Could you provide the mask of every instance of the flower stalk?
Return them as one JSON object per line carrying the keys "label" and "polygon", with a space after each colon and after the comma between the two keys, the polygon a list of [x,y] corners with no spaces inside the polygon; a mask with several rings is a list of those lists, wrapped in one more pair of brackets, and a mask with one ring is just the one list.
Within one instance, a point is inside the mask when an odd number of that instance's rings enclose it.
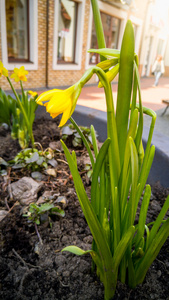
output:
{"label": "flower stalk", "polygon": [[[23,115],[28,129],[30,136],[32,146],[34,149],[34,138],[31,126],[29,121],[25,110],[23,106],[21,101],[20,100],[17,93],[16,92],[15,88],[14,88],[12,83],[9,77],[7,77],[7,79],[15,96],[18,104]],[[23,87],[21,81],[20,81],[22,92],[23,98],[24,100],[24,94]]]}

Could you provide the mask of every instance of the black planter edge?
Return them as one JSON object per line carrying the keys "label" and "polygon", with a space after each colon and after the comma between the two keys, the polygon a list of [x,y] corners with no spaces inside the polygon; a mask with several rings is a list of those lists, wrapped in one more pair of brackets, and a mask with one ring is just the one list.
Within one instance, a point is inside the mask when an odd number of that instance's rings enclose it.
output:
{"label": "black planter edge", "polygon": [[[154,159],[149,175],[147,182],[152,185],[158,182],[165,188],[169,188],[169,148],[167,140],[169,138],[161,133],[154,131],[152,142],[156,149],[155,151],[155,155]],[[78,125],[91,127],[89,126],[93,125],[99,136],[99,139],[102,143],[106,139],[107,135],[107,113],[96,109],[85,107],[86,106],[77,105],[73,115],[74,120],[76,121]],[[147,141],[149,131],[148,127],[144,126],[143,131],[143,145],[145,149]],[[37,113],[36,115],[38,119],[41,115],[49,117],[49,114],[45,114],[44,107],[38,107]]]}

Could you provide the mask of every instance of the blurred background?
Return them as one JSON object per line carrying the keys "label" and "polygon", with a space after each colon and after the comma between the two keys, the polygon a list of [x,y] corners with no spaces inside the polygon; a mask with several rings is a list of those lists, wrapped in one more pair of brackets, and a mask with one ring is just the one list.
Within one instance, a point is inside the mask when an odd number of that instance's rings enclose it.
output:
{"label": "blurred background", "polygon": [[[24,82],[24,87],[30,89],[37,89],[68,86],[76,82],[90,66],[99,62],[99,57],[95,54],[90,54],[86,51],[91,48],[97,48],[97,42],[91,7],[90,0],[4,0],[0,0],[0,59],[8,70],[12,72],[15,67],[25,66],[25,69],[29,71],[27,82]],[[104,0],[98,2],[105,35],[106,47],[120,49],[126,21],[130,19],[133,23],[135,38],[135,51],[138,55],[139,59],[139,68],[140,76],[145,77],[152,77],[152,66],[158,54],[162,55],[164,61],[165,71],[163,77],[169,77],[169,0]],[[9,90],[8,82],[2,76],[0,79],[0,86],[5,90]],[[89,83],[94,84],[98,79],[94,75]]]}

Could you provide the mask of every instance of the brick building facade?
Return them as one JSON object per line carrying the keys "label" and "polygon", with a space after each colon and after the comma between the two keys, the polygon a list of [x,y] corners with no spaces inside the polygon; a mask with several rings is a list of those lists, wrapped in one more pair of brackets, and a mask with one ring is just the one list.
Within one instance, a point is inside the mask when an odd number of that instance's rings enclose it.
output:
{"label": "brick building facade", "polygon": [[[10,75],[15,67],[25,66],[29,73],[27,76],[27,82],[23,82],[26,89],[40,89],[46,86],[50,88],[71,85],[81,78],[86,69],[90,67],[91,64],[96,62],[96,57],[91,57],[87,51],[92,46],[96,46],[95,35],[94,28],[92,24],[92,13],[90,0],[75,0],[73,1],[65,0],[0,0],[0,16],[1,20],[0,27],[0,59],[8,70]],[[106,42],[109,47],[120,48],[126,21],[130,18],[134,26],[135,38],[135,50],[140,56],[143,49],[142,39],[144,35],[144,21],[147,11],[147,1],[136,0],[134,1],[122,1],[126,4],[122,4],[120,0],[110,0],[108,1],[99,1],[99,6],[102,16],[103,25],[105,32]],[[4,77],[0,77],[0,86],[5,90],[9,90],[9,85]],[[95,83],[97,79],[95,76],[90,80],[90,83]],[[20,87],[19,84],[15,84],[16,89]]]}

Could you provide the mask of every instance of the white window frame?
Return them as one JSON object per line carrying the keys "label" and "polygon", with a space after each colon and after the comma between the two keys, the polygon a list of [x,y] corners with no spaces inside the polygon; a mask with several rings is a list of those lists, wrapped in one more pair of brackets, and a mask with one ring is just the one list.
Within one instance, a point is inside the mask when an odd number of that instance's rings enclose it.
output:
{"label": "white window frame", "polygon": [[78,2],[77,23],[76,28],[76,37],[75,56],[75,63],[65,64],[58,64],[57,61],[57,56],[58,36],[58,24],[59,16],[58,18],[59,10],[59,1],[55,0],[55,4],[54,21],[54,29],[53,48],[53,70],[79,70],[81,69],[82,51],[83,31],[84,20],[85,8],[85,0],[75,0],[75,2]]}
{"label": "white window frame", "polygon": [[0,6],[1,32],[1,37],[2,57],[2,61],[4,65],[8,70],[12,70],[16,67],[20,68],[20,67],[24,65],[27,71],[28,70],[37,70],[38,68],[38,0],[29,1],[29,15],[30,19],[29,24],[29,30],[30,34],[29,39],[30,54],[30,58],[31,62],[9,62],[8,60],[7,43],[6,22],[5,0],[1,0],[0,2]]}
{"label": "white window frame", "polygon": [[[98,0],[100,12],[102,12],[112,16],[121,20],[120,25],[119,34],[118,45],[118,49],[122,48],[121,47],[122,39],[127,19],[127,12],[122,10],[123,9],[118,9],[114,6],[108,4]],[[93,18],[92,9],[90,6],[90,14],[89,21],[88,34],[87,49],[90,49],[90,45],[92,29],[92,20]],[[91,66],[91,64],[89,64],[89,59],[90,55],[91,54],[87,53],[86,58],[86,69],[90,68]]]}

